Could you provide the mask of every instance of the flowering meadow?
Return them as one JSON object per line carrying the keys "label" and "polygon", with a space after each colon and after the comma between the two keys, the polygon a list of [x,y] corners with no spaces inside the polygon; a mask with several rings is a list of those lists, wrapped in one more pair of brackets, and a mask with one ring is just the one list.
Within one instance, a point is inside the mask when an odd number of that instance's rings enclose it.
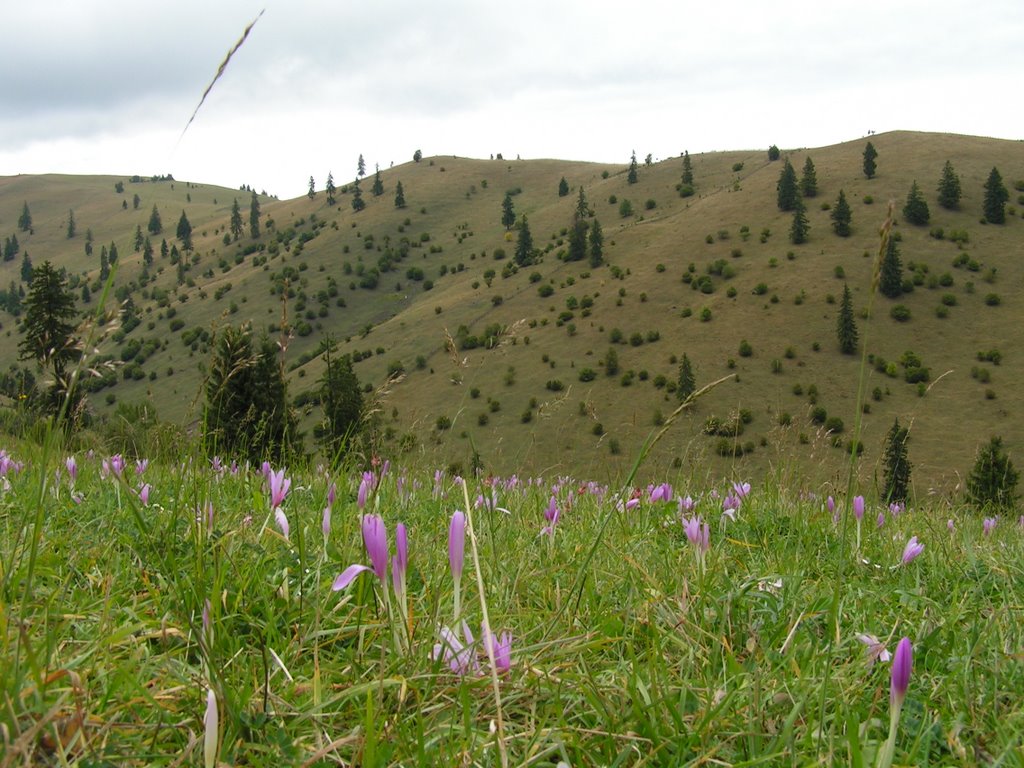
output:
{"label": "flowering meadow", "polygon": [[837,488],[798,488],[737,478],[716,484],[683,475],[624,487],[569,477],[459,478],[431,468],[399,467],[380,459],[358,468],[240,466],[229,459],[196,457],[169,463],[16,444],[0,453],[0,765],[531,765],[1021,765],[1024,759],[1024,518],[988,516],[938,500],[890,508]]}

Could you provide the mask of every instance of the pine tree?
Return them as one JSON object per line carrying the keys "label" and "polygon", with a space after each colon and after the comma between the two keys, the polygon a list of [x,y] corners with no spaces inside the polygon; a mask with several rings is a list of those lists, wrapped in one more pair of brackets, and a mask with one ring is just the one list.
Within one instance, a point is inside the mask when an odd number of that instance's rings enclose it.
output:
{"label": "pine tree", "polygon": [[351,356],[347,354],[340,357],[331,357],[331,345],[327,345],[324,352],[325,368],[321,379],[319,393],[324,416],[318,435],[326,444],[331,452],[336,455],[344,452],[358,436],[363,426],[364,406],[363,395],[358,378],[353,369]]}
{"label": "pine tree", "polygon": [[287,400],[287,389],[276,346],[265,336],[256,343],[249,328],[228,326],[222,332],[217,342],[206,387],[205,434],[207,449],[211,452],[238,454],[257,464],[264,459],[280,461],[293,445],[295,425]]}
{"label": "pine tree", "polygon": [[183,249],[186,253],[192,251],[192,228],[190,223],[184,210],[183,210],[176,229],[176,237],[181,241]]}
{"label": "pine tree", "polygon": [[884,485],[881,499],[887,504],[896,503],[905,503],[909,497],[910,483],[912,464],[908,461],[907,443],[909,435],[908,429],[900,427],[897,417],[887,435],[883,461]]}
{"label": "pine tree", "polygon": [[915,179],[914,180],[903,209],[903,216],[909,223],[920,226],[927,225],[930,219],[930,213],[928,205]]}
{"label": "pine tree", "polygon": [[1013,509],[1017,499],[1016,487],[1019,479],[1019,474],[1015,469],[1007,454],[1003,451],[1001,438],[992,436],[988,445],[981,448],[978,453],[975,464],[966,482],[967,496],[969,503],[981,509]]}
{"label": "pine tree", "polygon": [[336,202],[336,189],[333,178],[333,174],[329,171],[325,187],[328,205],[330,206],[334,206]]}
{"label": "pine tree", "polygon": [[881,261],[879,277],[879,289],[882,294],[890,298],[898,298],[902,293],[902,265],[896,238],[889,236],[886,251]]}
{"label": "pine tree", "polygon": [[797,204],[798,193],[797,178],[795,170],[788,158],[787,159],[781,172],[779,180],[777,184],[777,204],[779,209],[784,212],[794,210]]}
{"label": "pine tree", "polygon": [[141,198],[136,192],[133,196],[133,210],[137,210],[141,203]]}
{"label": "pine tree", "polygon": [[365,201],[363,199],[358,177],[353,184],[353,197],[351,203],[354,212],[359,212],[365,209],[366,205]]}
{"label": "pine tree", "polygon": [[501,222],[506,230],[510,230],[516,224],[516,218],[512,198],[510,193],[506,192],[502,204],[502,215]]}
{"label": "pine tree", "polygon": [[254,190],[251,197],[249,223],[250,237],[256,240],[260,235],[260,203]]}
{"label": "pine tree", "polygon": [[806,198],[815,197],[818,191],[818,186],[815,167],[811,158],[807,157],[800,182],[800,188],[802,196]]}
{"label": "pine tree", "polygon": [[140,252],[144,243],[146,238],[144,236],[142,232],[141,225],[137,223],[137,225],[133,241],[134,251],[136,252]]}
{"label": "pine tree", "polygon": [[421,161],[422,157],[422,153],[420,149],[416,149],[413,155],[413,158],[414,162],[418,163]]}
{"label": "pine tree", "polygon": [[959,203],[961,196],[961,186],[959,177],[955,172],[950,161],[946,160],[938,187],[938,199],[941,206],[947,209],[955,209],[959,207]]}
{"label": "pine tree", "polygon": [[569,192],[569,186],[567,181],[563,175],[559,183],[558,190],[558,195],[561,197],[567,196]]}
{"label": "pine tree", "polygon": [[776,161],[780,159],[781,153],[777,145],[774,144],[769,147],[768,152],[768,161]]}
{"label": "pine tree", "polygon": [[876,175],[877,165],[876,161],[878,154],[870,140],[866,145],[863,155],[863,170],[865,175],[868,179],[872,179]]}
{"label": "pine tree", "polygon": [[154,204],[147,226],[148,232],[152,235],[156,235],[162,233],[162,221],[156,204]]}
{"label": "pine tree", "polygon": [[240,207],[237,198],[234,198],[231,212],[229,228],[234,241],[238,240],[244,232],[244,227],[240,211]]}
{"label": "pine tree", "polygon": [[633,150],[627,176],[627,182],[632,185],[638,182],[638,168],[635,150]]}
{"label": "pine tree", "polygon": [[566,257],[566,261],[581,261],[585,259],[587,255],[587,241],[588,225],[585,219],[576,218],[571,226],[568,241],[568,251]]}
{"label": "pine tree", "polygon": [[360,154],[358,158],[357,165],[357,178],[361,178],[365,176],[366,170],[365,162],[362,154]]}
{"label": "pine tree", "polygon": [[681,402],[686,400],[696,391],[695,375],[692,365],[686,353],[684,353],[679,368],[677,385],[676,390],[676,396]]}
{"label": "pine tree", "polygon": [[87,256],[91,256],[93,251],[93,236],[91,228],[87,228],[85,239],[84,251]]}
{"label": "pine tree", "polygon": [[312,201],[315,197],[316,194],[314,177],[311,175],[309,178],[308,184],[307,197]]}
{"label": "pine tree", "polygon": [[110,245],[109,254],[109,260],[110,264],[114,264],[118,259],[118,250],[115,242],[113,240]]}
{"label": "pine tree", "polygon": [[851,355],[856,353],[859,339],[853,311],[852,298],[848,285],[844,285],[844,291],[837,319],[837,336],[841,353]]}
{"label": "pine tree", "polygon": [[145,237],[143,245],[143,260],[146,265],[151,265],[153,261],[154,250],[149,237]]}
{"label": "pine tree", "polygon": [[75,298],[67,286],[65,275],[54,267],[48,260],[34,269],[28,294],[22,304],[24,315],[22,323],[23,338],[18,342],[19,360],[35,360],[40,370],[52,372],[54,381],[50,389],[49,410],[55,414],[70,383],[66,374],[68,365],[79,359],[81,353],[77,347],[74,335],[75,328],[69,321],[76,317]]}
{"label": "pine tree", "polygon": [[33,266],[28,252],[26,251],[23,257],[20,273],[22,282],[27,283],[27,284],[32,282],[33,274]]}
{"label": "pine tree", "polygon": [[591,224],[589,236],[589,263],[592,268],[598,268],[603,262],[603,233],[599,221],[595,218]]}
{"label": "pine tree", "polygon": [[588,218],[589,214],[589,208],[582,185],[579,189],[578,197],[574,214],[574,220],[582,220]]}
{"label": "pine tree", "polygon": [[1008,191],[1004,185],[1000,174],[996,167],[993,167],[984,186],[985,193],[984,198],[984,215],[987,222],[995,224],[1005,224],[1005,205],[1009,197]]}
{"label": "pine tree", "polygon": [[384,192],[384,187],[379,169],[379,165],[376,168],[374,181],[371,190],[372,194],[376,197],[381,196]]}
{"label": "pine tree", "polygon": [[396,191],[394,203],[396,208],[404,208],[406,204],[404,193],[404,189],[400,180],[396,184]]}
{"label": "pine tree", "polygon": [[22,212],[19,217],[17,223],[18,228],[22,231],[29,232],[32,228],[32,218],[27,201],[23,203]]}
{"label": "pine tree", "polygon": [[841,189],[836,203],[830,215],[832,219],[834,232],[841,237],[849,237],[852,231],[851,225],[852,221],[852,216],[851,209],[847,201],[844,191]]}
{"label": "pine tree", "polygon": [[793,244],[801,244],[807,241],[809,234],[810,226],[805,207],[801,197],[798,194],[794,210],[793,219],[790,230],[790,239]]}
{"label": "pine tree", "polygon": [[73,210],[69,209],[69,213],[67,229],[66,233],[69,240],[75,237],[76,231],[76,225]]}
{"label": "pine tree", "polygon": [[532,264],[535,258],[533,240],[528,223],[526,215],[523,214],[518,223],[518,231],[517,242],[514,256],[514,260],[517,266],[522,267]]}
{"label": "pine tree", "polygon": [[683,167],[681,181],[684,186],[688,186],[692,188],[694,184],[694,180],[691,159],[687,150],[684,150],[683,159]]}

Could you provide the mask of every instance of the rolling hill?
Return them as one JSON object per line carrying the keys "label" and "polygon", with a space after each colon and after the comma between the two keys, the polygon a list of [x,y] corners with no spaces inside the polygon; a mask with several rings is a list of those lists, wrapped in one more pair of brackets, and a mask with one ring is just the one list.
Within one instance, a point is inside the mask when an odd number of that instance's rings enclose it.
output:
{"label": "rolling hill", "polygon": [[[630,467],[643,441],[679,404],[672,390],[684,352],[694,365],[698,387],[733,373],[670,428],[645,468],[652,477],[681,466],[708,476],[787,473],[814,484],[837,478],[848,464],[862,358],[839,353],[835,323],[845,283],[851,290],[862,347],[869,357],[859,472],[868,482],[879,470],[884,437],[896,417],[909,428],[916,493],[952,492],[970,467],[979,444],[998,433],[1012,454],[1024,445],[1017,383],[1024,374],[1022,323],[1024,143],[954,135],[895,132],[868,137],[879,152],[877,176],[866,179],[861,158],[867,138],[816,149],[788,149],[774,162],[764,149],[692,155],[695,195],[680,197],[681,157],[639,165],[636,184],[628,183],[627,167],[563,161],[427,157],[382,171],[383,195],[372,195],[372,172],[360,185],[366,209],[354,212],[352,182],[340,187],[335,206],[328,205],[325,192],[284,202],[261,196],[261,236],[248,237],[250,192],[170,179],[50,176],[0,177],[0,238],[18,237],[19,253],[0,264],[0,288],[19,290],[24,254],[65,267],[77,293],[89,285],[91,312],[99,299],[100,250],[117,245],[114,304],[128,300],[133,320],[98,343],[99,355],[119,363],[89,397],[97,416],[111,416],[118,404],[148,402],[162,419],[194,427],[201,414],[203,375],[217,328],[246,321],[282,339],[290,381],[308,435],[320,412],[310,398],[322,373],[321,344],[330,339],[355,356],[360,380],[380,393],[378,421],[388,450],[466,469],[475,451],[487,471],[615,477]],[[793,214],[778,210],[775,190],[786,158],[800,174],[809,157],[816,171],[818,194],[805,200],[811,230],[807,242],[794,246],[788,236]],[[895,201],[895,226],[908,292],[894,300],[872,294],[872,276],[889,199]],[[604,265],[563,260],[580,192],[604,233]],[[529,223],[539,263],[514,269],[516,233],[501,224],[505,194]],[[986,224],[982,217],[983,185],[995,166],[1010,192],[1006,224]],[[956,211],[938,206],[936,187],[947,159],[961,180],[963,196]],[[901,210],[914,180],[923,190],[932,217],[926,227],[904,223]],[[0,360],[4,369],[17,362],[17,317],[0,311]],[[154,205],[163,220],[151,267],[133,247],[137,228],[145,235]],[[852,207],[852,236],[835,236],[829,218],[841,189]],[[183,210],[192,226],[195,250],[186,255],[173,235]],[[246,225],[237,241],[228,234],[232,203],[237,199]],[[32,213],[32,232],[17,229],[25,204]],[[396,183],[402,182],[407,206],[395,207]],[[77,232],[68,238],[68,211],[73,211]],[[91,231],[93,253],[85,254],[85,232]],[[902,321],[890,316],[895,305],[905,307]],[[610,348],[618,370],[608,375]]]}

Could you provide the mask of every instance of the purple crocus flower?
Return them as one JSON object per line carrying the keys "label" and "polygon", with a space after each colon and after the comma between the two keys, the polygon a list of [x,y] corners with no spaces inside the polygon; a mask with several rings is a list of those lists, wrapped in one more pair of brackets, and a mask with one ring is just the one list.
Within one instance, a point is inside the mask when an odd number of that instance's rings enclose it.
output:
{"label": "purple crocus flower", "polygon": [[681,516],[685,513],[688,513],[692,511],[695,505],[694,501],[688,494],[686,497],[682,497],[678,499],[679,512]]}
{"label": "purple crocus flower", "polygon": [[649,503],[663,502],[667,502],[672,500],[673,493],[671,485],[667,483],[662,483],[652,488],[649,495]]}
{"label": "purple crocus flower", "polygon": [[284,477],[285,470],[282,469],[275,472],[272,469],[269,473],[268,480],[271,496],[271,507],[275,509],[280,507],[289,491],[291,482],[289,478]]}
{"label": "purple crocus flower", "polygon": [[387,582],[388,553],[385,527],[382,518],[378,515],[364,515],[362,519],[362,532],[364,545],[372,565],[354,564],[347,567],[334,581],[332,585],[332,591],[340,591],[349,586],[360,573],[372,570],[380,581],[382,589],[386,589]]}
{"label": "purple crocus flower", "polygon": [[955,530],[955,524],[953,519],[948,519],[947,524],[947,528],[950,533],[953,533]]}
{"label": "purple crocus flower", "polygon": [[332,508],[328,504],[324,509],[322,515],[322,532],[325,539],[326,539],[330,536]]}
{"label": "purple crocus flower", "polygon": [[138,494],[140,500],[144,506],[148,506],[150,494],[153,487],[148,483],[144,483],[139,489]]}
{"label": "purple crocus flower", "polygon": [[921,554],[924,548],[924,544],[919,542],[916,536],[914,536],[907,542],[902,555],[902,564],[908,564]]}
{"label": "purple crocus flower", "polygon": [[684,531],[688,539],[697,549],[698,553],[703,554],[709,549],[710,543],[710,533],[708,524],[704,521],[703,525],[699,515],[684,521]]}
{"label": "purple crocus flower", "polygon": [[479,670],[479,666],[472,647],[475,642],[467,624],[463,622],[462,626],[465,644],[447,627],[442,626],[439,631],[442,640],[433,646],[431,657],[435,661],[441,659],[453,673],[460,675]]}
{"label": "purple crocus flower", "polygon": [[71,484],[74,485],[77,479],[77,463],[74,456],[70,456],[65,461],[65,465]]}
{"label": "purple crocus flower", "polygon": [[865,508],[864,496],[859,495],[854,497],[853,502],[853,509],[854,515],[858,522],[862,520]]}
{"label": "purple crocus flower", "polygon": [[877,528],[883,528],[885,521],[885,515],[884,511],[880,511],[877,518]]}
{"label": "purple crocus flower", "polygon": [[282,533],[286,540],[289,539],[290,527],[288,519],[284,511],[279,506],[274,508],[275,519]]}
{"label": "purple crocus flower", "polygon": [[149,465],[149,459],[137,459],[135,463],[135,471],[137,475],[141,475],[145,473]]}
{"label": "purple crocus flower", "polygon": [[750,493],[751,487],[750,482],[744,482],[740,483],[733,483],[733,491],[735,496],[742,500]]}
{"label": "purple crocus flower", "polygon": [[481,627],[483,641],[485,649],[493,657],[496,670],[500,675],[508,672],[511,666],[511,655],[512,637],[509,632],[502,632],[496,642],[492,632],[487,627]]}
{"label": "purple crocus flower", "polygon": [[983,532],[985,536],[989,536],[996,525],[998,521],[998,517],[987,517],[983,519]]}
{"label": "purple crocus flower", "polygon": [[120,478],[125,467],[125,461],[121,454],[116,454],[110,457],[109,464],[110,470],[119,478]]}
{"label": "purple crocus flower", "polygon": [[204,716],[204,768],[212,768],[216,765],[219,730],[219,720],[216,696],[212,689],[208,689],[207,696],[207,705]]}
{"label": "purple crocus flower", "polygon": [[827,511],[831,514],[835,514],[835,502],[833,496],[829,495],[826,500],[826,505]]}
{"label": "purple crocus flower", "polygon": [[742,503],[740,498],[729,493],[723,500],[722,505],[722,512],[723,518],[727,517],[731,520],[735,520],[736,511],[738,512]]}
{"label": "purple crocus flower", "polygon": [[871,667],[875,661],[888,662],[891,658],[891,654],[886,648],[884,643],[880,641],[874,635],[866,634],[857,634],[856,638],[867,646],[868,666]]}
{"label": "purple crocus flower", "polygon": [[912,669],[912,645],[909,637],[903,637],[898,643],[892,665],[891,676],[891,701],[895,707],[901,706],[907,692]]}

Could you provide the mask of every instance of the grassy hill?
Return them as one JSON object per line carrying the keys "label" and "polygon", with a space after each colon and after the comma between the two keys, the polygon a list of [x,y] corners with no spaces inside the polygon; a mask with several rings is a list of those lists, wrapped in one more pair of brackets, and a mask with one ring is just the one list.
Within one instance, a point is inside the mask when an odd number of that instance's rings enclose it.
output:
{"label": "grassy hill", "polygon": [[[191,425],[200,417],[201,389],[211,334],[227,323],[250,322],[277,337],[283,325],[291,394],[306,402],[323,370],[316,350],[327,338],[363,358],[355,367],[362,382],[382,390],[380,418],[391,452],[419,454],[433,463],[468,465],[475,446],[487,470],[614,476],[633,461],[642,442],[679,402],[670,390],[684,352],[695,365],[698,386],[734,373],[673,426],[651,456],[650,473],[691,465],[710,475],[797,471],[811,483],[837,477],[846,465],[854,423],[860,358],[839,354],[834,326],[845,281],[852,291],[862,345],[870,356],[860,473],[868,480],[878,472],[884,437],[895,417],[911,428],[910,452],[917,494],[954,490],[987,436],[1000,433],[1012,454],[1024,445],[1016,384],[1024,374],[1021,339],[1024,228],[1017,184],[1024,176],[1024,143],[961,136],[897,132],[870,137],[879,154],[876,178],[862,174],[863,139],[825,148],[783,150],[799,174],[809,156],[816,167],[819,194],[807,200],[809,242],[793,246],[788,237],[792,214],[778,211],[775,190],[783,164],[759,150],[692,155],[695,195],[679,197],[680,157],[640,167],[637,184],[628,184],[626,167],[550,160],[482,160],[435,156],[381,171],[385,194],[372,196],[372,172],[361,184],[366,210],[353,212],[351,183],[330,208],[323,193],[284,202],[261,197],[263,233],[256,241],[248,237],[249,193],[180,181],[132,182],[122,178],[49,176],[0,178],[0,238],[17,234],[22,253],[0,265],[0,288],[20,283],[22,254],[64,265],[78,286],[98,283],[100,246],[117,243],[119,299],[131,298],[140,322],[130,333],[106,338],[99,351],[119,361],[141,346],[146,361],[129,360],[91,400],[96,413],[110,415],[119,403],[151,402],[163,419]],[[872,271],[889,199],[896,200],[896,235],[910,292],[896,300],[871,296]],[[580,188],[604,232],[605,266],[561,261]],[[505,192],[528,221],[543,261],[515,272],[510,269],[516,238],[500,224]],[[995,165],[1011,193],[1006,225],[982,223],[983,184]],[[161,237],[171,246],[182,209],[193,226],[195,249],[182,270],[159,254]],[[164,220],[149,275],[132,245],[137,225],[145,230],[154,204]],[[959,211],[941,209],[935,190],[945,161],[951,161],[964,187]],[[900,210],[915,179],[927,197],[932,220],[925,228],[903,223]],[[829,215],[841,188],[853,208],[853,235],[845,239],[832,234]],[[5,367],[16,359],[16,317],[2,315],[0,355]],[[923,387],[906,383],[900,361],[909,350],[931,374]],[[704,434],[710,418],[728,424],[741,414],[748,421],[735,439]],[[233,199],[238,198],[247,232],[236,242],[224,237]],[[483,337],[498,328],[494,348],[461,349],[467,336]],[[33,218],[33,233],[18,232],[17,219],[27,201]],[[843,432],[827,435],[822,416],[842,420]],[[303,425],[309,432],[320,408],[306,404]],[[394,207],[395,184],[402,181],[407,207]],[[908,322],[890,318],[895,303],[910,310]],[[616,351],[619,371],[606,375],[608,349]],[[67,238],[67,211],[74,210],[78,234]],[[84,255],[85,230],[92,229],[94,255]],[[631,201],[633,215],[619,215],[623,199]],[[999,364],[976,358],[998,350]],[[404,375],[385,387],[390,370]],[[563,176],[571,191],[558,196]]]}

